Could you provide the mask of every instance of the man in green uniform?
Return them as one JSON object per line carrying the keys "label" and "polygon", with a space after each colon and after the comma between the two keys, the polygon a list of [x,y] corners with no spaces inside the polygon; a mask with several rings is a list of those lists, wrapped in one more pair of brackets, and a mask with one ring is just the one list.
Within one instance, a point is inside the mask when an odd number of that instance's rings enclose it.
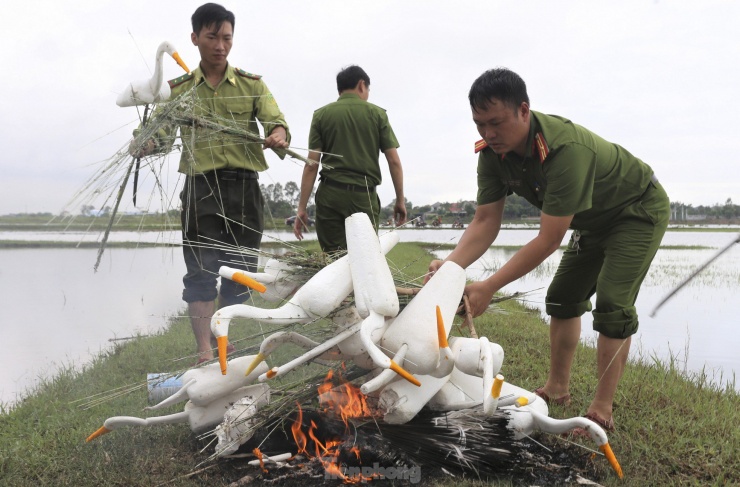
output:
{"label": "man in green uniform", "polygon": [[[315,161],[321,160],[320,183],[316,193],[316,230],[320,246],[325,253],[347,249],[344,220],[353,213],[362,212],[367,213],[377,230],[379,222],[380,202],[375,189],[381,182],[381,173],[379,163],[379,152],[383,152],[388,163],[391,177],[395,190],[394,218],[397,225],[403,224],[407,218],[403,188],[403,171],[397,149],[399,145],[384,109],[368,102],[370,79],[363,69],[358,66],[348,66],[337,75],[338,100],[315,111],[311,125],[309,137],[309,158]],[[294,233],[299,240],[303,238],[302,231],[308,221],[307,206],[318,172],[318,164],[304,166],[301,184],[301,191],[294,228]]]}
{"label": "man in green uniform", "polygon": [[[183,124],[180,128],[182,151],[179,169],[186,177],[181,195],[183,248],[187,272],[184,278],[183,300],[187,302],[200,363],[214,358],[210,320],[215,311],[215,300],[218,294],[220,307],[241,303],[248,298],[248,289],[224,278],[217,292],[218,268],[223,265],[255,271],[256,257],[240,255],[228,250],[238,247],[259,248],[263,229],[263,198],[259,188],[258,173],[268,168],[262,148],[287,148],[289,139],[285,119],[272,95],[260,77],[231,66],[226,59],[232,46],[235,20],[233,13],[218,4],[208,3],[198,8],[193,15],[191,40],[198,48],[201,58],[199,67],[191,73],[169,82],[173,100],[182,95],[194,98],[193,115],[213,122],[226,121],[258,134],[257,120],[262,124],[266,137],[263,145],[250,142],[245,139]],[[161,133],[134,153],[139,156],[158,151],[168,151],[174,140],[174,134]]]}
{"label": "man in green uniform", "polygon": [[[586,415],[610,431],[614,426],[612,411],[615,392],[627,361],[631,337],[639,325],[634,301],[666,229],[670,213],[668,197],[649,166],[624,149],[563,118],[530,111],[525,82],[516,74],[503,68],[485,72],[473,83],[469,96],[474,121],[483,139],[476,146],[478,153],[478,205],[475,216],[452,253],[446,258],[466,268],[477,260],[492,244],[500,230],[506,194],[517,193],[542,210],[539,234],[521,249],[503,266],[486,280],[470,284],[466,288],[474,317],[482,314],[496,291],[533,270],[558,248],[569,228],[575,230],[546,296],[546,308],[551,317],[550,329],[551,349],[548,383],[534,392],[550,403],[569,404],[570,369],[581,330],[580,316],[591,309],[590,299],[595,292],[594,329],[600,333],[597,342],[598,386]],[[442,261],[432,261],[429,277],[440,267]]]}

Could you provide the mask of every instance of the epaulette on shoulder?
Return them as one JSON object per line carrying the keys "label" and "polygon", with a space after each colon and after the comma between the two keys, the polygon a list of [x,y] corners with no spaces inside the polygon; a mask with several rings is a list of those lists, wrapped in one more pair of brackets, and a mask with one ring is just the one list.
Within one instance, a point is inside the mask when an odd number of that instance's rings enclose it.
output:
{"label": "epaulette on shoulder", "polygon": [[174,79],[168,81],[169,87],[173,88],[193,78],[194,76],[192,72],[191,72]]}
{"label": "epaulette on shoulder", "polygon": [[261,75],[254,74],[247,72],[242,69],[238,68],[234,68],[236,73],[241,77],[245,77],[250,79],[259,80],[261,79]]}
{"label": "epaulette on shoulder", "polygon": [[543,164],[548,155],[550,151],[546,141],[542,132],[537,132],[535,135],[533,144],[535,149],[539,157],[541,164]]}
{"label": "epaulette on shoulder", "polygon": [[475,143],[475,153],[478,153],[487,147],[487,145],[484,138]]}

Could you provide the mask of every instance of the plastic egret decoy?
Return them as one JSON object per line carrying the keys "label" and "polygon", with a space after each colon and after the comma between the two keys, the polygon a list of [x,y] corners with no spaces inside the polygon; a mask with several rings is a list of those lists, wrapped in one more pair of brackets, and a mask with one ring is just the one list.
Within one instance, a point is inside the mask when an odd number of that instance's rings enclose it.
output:
{"label": "plastic egret decoy", "polygon": [[394,318],[398,315],[400,307],[394,281],[378,240],[374,235],[373,228],[367,213],[356,213],[345,219],[345,229],[348,253],[354,293],[355,305],[358,313],[363,319],[359,333],[361,342],[376,367],[393,371],[416,386],[420,386],[420,382],[391,358],[380,350],[376,344],[386,332],[386,318]]}
{"label": "plastic egret decoy", "polygon": [[[228,343],[228,330],[232,319],[238,317],[256,319],[276,324],[307,323],[315,319],[328,316],[336,310],[353,290],[348,254],[323,268],[295,292],[289,301],[279,308],[271,309],[264,309],[242,304],[229,306],[219,309],[211,319],[211,330],[218,342],[219,361],[225,375],[227,367],[226,356],[226,347]],[[399,241],[398,232],[389,232],[379,237],[384,255]],[[228,268],[225,272],[219,273],[235,280],[249,277],[244,273]],[[373,233],[372,238],[378,239]]]}
{"label": "plastic egret decoy", "polygon": [[292,267],[288,264],[281,261],[276,258],[270,258],[265,264],[262,272],[251,272],[226,266],[222,266],[218,272],[221,276],[231,280],[237,280],[245,276],[255,281],[263,286],[264,292],[254,286],[252,282],[248,282],[246,285],[260,292],[263,299],[270,302],[280,301],[286,299],[298,289],[305,281],[297,280],[292,272]]}
{"label": "plastic egret decoy", "polygon": [[[348,323],[349,326],[338,329],[336,335],[288,363],[272,369],[258,378],[262,381],[282,375],[311,360],[324,356],[330,350],[335,348],[353,358],[358,357],[372,369],[377,367],[391,370],[416,386],[420,385],[419,381],[391,358],[384,354],[377,346],[386,328],[386,318],[392,319],[398,314],[399,304],[394,282],[384,255],[387,251],[377,236],[368,216],[363,213],[355,213],[345,220],[348,251],[347,255],[350,278],[350,290],[354,291],[355,308],[359,317],[363,319],[360,323]],[[296,293],[296,297],[304,288],[312,283],[313,279]],[[370,360],[363,360],[368,355]]]}
{"label": "plastic egret decoy", "polygon": [[361,391],[366,394],[381,388],[380,401],[386,412],[384,419],[391,423],[405,423],[415,416],[448,380],[454,365],[454,357],[447,339],[465,284],[465,271],[454,262],[446,262],[397,317],[384,327],[379,346],[362,334],[363,342],[370,351],[376,366],[388,369],[381,361],[376,359],[377,354],[393,356],[398,365],[417,375],[407,383],[400,381],[392,382],[394,377],[385,371],[361,386]]}
{"label": "plastic egret decoy", "polygon": [[145,410],[156,410],[187,400],[198,406],[206,406],[220,397],[224,396],[239,388],[246,386],[255,382],[258,376],[267,370],[267,366],[258,367],[251,373],[246,375],[238,371],[254,360],[255,355],[234,358],[229,361],[232,366],[225,378],[221,373],[219,364],[213,363],[188,370],[181,377],[182,387],[174,394],[153,406],[145,408]]}
{"label": "plastic egret decoy", "polygon": [[269,387],[263,384],[255,384],[237,389],[224,396],[218,398],[206,406],[197,406],[190,402],[186,403],[183,412],[168,415],[143,418],[128,416],[119,416],[108,418],[103,425],[86,439],[86,443],[98,437],[124,426],[150,426],[160,424],[170,424],[188,422],[192,431],[196,433],[203,433],[212,429],[222,422],[225,414],[236,402],[247,396],[253,397],[257,406],[265,404],[269,401]]}
{"label": "plastic egret decoy", "polygon": [[[527,436],[534,431],[542,431],[554,434],[563,434],[578,428],[584,429],[599,448],[619,478],[623,478],[623,471],[610,446],[606,433],[599,425],[585,417],[575,417],[563,419],[550,418],[547,414],[546,405],[544,412],[529,404],[527,397],[522,396],[516,399],[515,404],[500,409],[510,411],[511,415],[507,427],[515,432],[515,439]],[[540,398],[536,399],[544,403]]]}
{"label": "plastic egret decoy", "polygon": [[139,80],[131,82],[120,94],[116,100],[116,104],[121,107],[145,105],[162,101],[169,99],[171,92],[169,84],[163,81],[163,71],[162,67],[164,54],[167,53],[189,74],[190,70],[178,54],[176,48],[170,42],[166,41],[160,44],[157,50],[155,61],[155,66],[153,76],[147,80]]}
{"label": "plastic egret decoy", "polygon": [[[469,346],[472,342],[462,345],[459,341],[452,345],[458,360],[449,382],[426,404],[430,409],[438,411],[452,411],[477,407],[481,402],[485,413],[490,414],[491,408],[509,412],[507,428],[514,431],[516,439],[528,436],[536,430],[556,435],[566,433],[576,428],[583,428],[599,448],[617,475],[622,479],[623,475],[621,467],[609,444],[607,435],[599,425],[585,417],[575,417],[563,419],[555,419],[548,416],[548,407],[543,399],[531,392],[503,380],[503,376],[497,375],[493,380],[493,387],[487,388],[490,377],[470,369],[474,360],[464,365],[460,359],[478,356]],[[501,348],[499,359],[496,349],[500,349],[499,345],[490,343],[494,366],[497,371],[504,353]],[[392,411],[391,418],[387,413],[384,419],[388,422],[398,414]],[[492,397],[494,404],[486,404]],[[478,357],[482,359],[485,352]]]}
{"label": "plastic egret decoy", "polygon": [[250,385],[260,373],[264,372],[267,368],[264,364],[248,376],[237,372],[240,367],[244,367],[253,360],[254,356],[237,357],[230,361],[234,367],[234,372],[224,377],[220,374],[220,366],[216,363],[188,370],[182,377],[184,385],[178,392],[154,406],[145,408],[145,410],[155,410],[187,400],[183,412],[168,415],[146,418],[119,416],[108,418],[102,427],[87,438],[88,442],[102,435],[124,426],[144,426],[188,422],[192,431],[200,433],[210,430],[223,421],[224,414],[234,403],[246,396],[253,397],[254,408],[267,403],[269,399],[269,388],[264,385]]}

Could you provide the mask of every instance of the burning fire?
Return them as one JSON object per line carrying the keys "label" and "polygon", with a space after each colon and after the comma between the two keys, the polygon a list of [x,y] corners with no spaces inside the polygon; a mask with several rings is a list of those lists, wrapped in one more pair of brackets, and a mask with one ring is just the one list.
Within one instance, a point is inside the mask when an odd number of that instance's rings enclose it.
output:
{"label": "burning fire", "polygon": [[[298,448],[297,454],[303,454],[310,458],[315,458],[320,461],[327,473],[348,483],[358,483],[371,480],[379,475],[365,476],[361,474],[346,477],[339,464],[339,456],[342,450],[341,446],[351,437],[349,419],[353,418],[370,417],[379,415],[367,404],[367,397],[361,393],[359,388],[346,381],[337,373],[339,385],[335,384],[333,371],[329,371],[324,383],[318,388],[319,402],[323,406],[322,412],[341,419],[345,427],[344,437],[321,440],[318,436],[319,431],[315,421],[311,420],[310,425],[306,428],[303,421],[303,411],[298,403],[298,415],[291,427],[294,440]],[[354,446],[348,450],[357,460],[361,462],[361,451]],[[314,452],[309,451],[309,442],[313,442]]]}
{"label": "burning fire", "polygon": [[333,371],[330,370],[322,385],[318,389],[320,403],[324,408],[324,412],[329,413],[341,418],[347,427],[349,418],[373,417],[378,416],[378,412],[370,407],[367,402],[367,397],[361,392],[359,388],[348,382],[338,373],[338,379],[339,385],[334,385]]}
{"label": "burning fire", "polygon": [[253,450],[253,454],[258,458],[260,466],[260,468],[264,473],[268,473],[268,471],[265,467],[264,460],[263,456],[259,448],[254,448]]}

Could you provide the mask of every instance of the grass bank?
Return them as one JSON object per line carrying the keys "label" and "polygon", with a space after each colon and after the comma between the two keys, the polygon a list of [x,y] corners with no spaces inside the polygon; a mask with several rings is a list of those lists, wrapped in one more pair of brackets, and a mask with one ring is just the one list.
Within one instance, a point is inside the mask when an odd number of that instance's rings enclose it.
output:
{"label": "grass bank", "polygon": [[[173,425],[121,429],[87,444],[83,440],[100,426],[107,417],[117,415],[146,416],[146,373],[181,370],[192,364],[193,337],[187,321],[180,319],[161,334],[119,344],[80,371],[70,367],[44,382],[36,392],[0,414],[0,485],[25,486],[50,485],[99,486],[225,486],[256,470],[246,466],[246,460],[222,460],[216,463],[202,463],[213,451],[184,425]],[[679,363],[665,363],[646,357],[639,363],[629,364],[617,395],[615,416],[617,431],[609,436],[611,444],[624,469],[625,479],[619,482],[600,456],[590,462],[590,477],[605,486],[632,485],[737,485],[740,481],[740,461],[737,448],[740,443],[740,412],[738,396],[731,385],[722,390],[709,385],[705,377],[682,378]],[[503,313],[487,314],[475,320],[477,331],[503,346],[506,356],[502,371],[510,382],[530,390],[543,384],[547,371],[548,329],[537,312],[513,302],[502,303]],[[583,415],[595,388],[595,350],[580,345],[576,354],[572,385],[573,405],[551,408],[552,417]],[[422,276],[431,257],[417,244],[401,244],[390,253],[389,260],[411,277]],[[567,451],[589,463],[590,453],[551,435],[539,435],[537,439],[556,451]],[[232,326],[230,335],[239,348],[250,349],[258,341],[252,338],[248,323]],[[103,392],[120,391],[120,396],[89,408],[82,407]],[[430,485],[473,485],[461,481],[434,481]],[[176,406],[162,414],[182,410]]]}

